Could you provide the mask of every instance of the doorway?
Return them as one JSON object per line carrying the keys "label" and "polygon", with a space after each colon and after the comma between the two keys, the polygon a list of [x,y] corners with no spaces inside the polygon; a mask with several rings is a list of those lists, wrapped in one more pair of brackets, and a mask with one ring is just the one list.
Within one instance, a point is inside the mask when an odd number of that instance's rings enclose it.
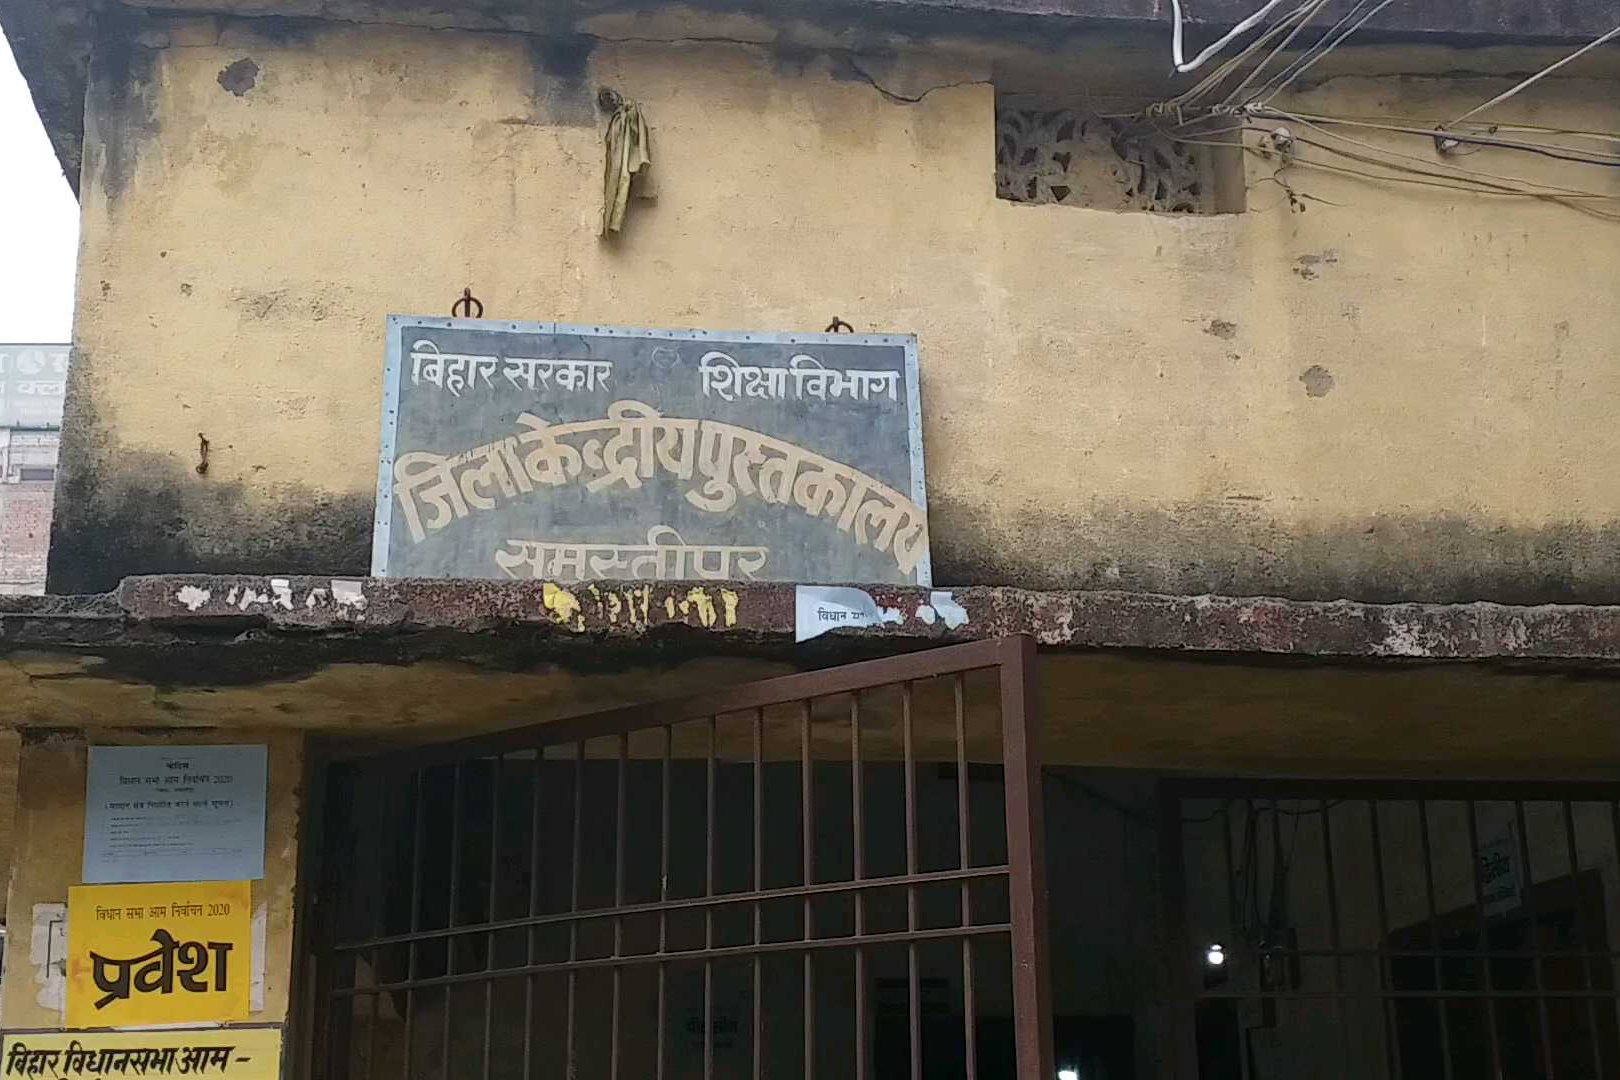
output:
{"label": "doorway", "polygon": [[1051,1077],[1042,811],[1030,640],[1014,638],[945,648],[757,683],[703,697],[621,710],[464,741],[339,761],[327,768],[311,1073],[321,1080],[522,1080],[533,1077],[632,1078]]}

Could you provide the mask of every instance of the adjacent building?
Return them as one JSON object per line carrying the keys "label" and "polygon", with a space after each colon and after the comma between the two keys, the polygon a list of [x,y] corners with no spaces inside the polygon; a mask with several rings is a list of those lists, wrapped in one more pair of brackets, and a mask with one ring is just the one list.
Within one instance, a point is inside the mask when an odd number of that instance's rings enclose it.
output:
{"label": "adjacent building", "polygon": [[[493,0],[0,0],[2,22],[83,212],[77,307],[45,597],[0,598],[0,724],[20,733],[0,1056],[135,1049],[164,1071],[152,1032],[93,1033],[54,946],[112,834],[94,775],[106,747],[265,746],[263,812],[230,818],[262,851],[244,967],[254,989],[197,1039],[280,1040],[283,1074],[320,1080],[472,1077],[1604,1078],[1620,1074],[1620,57],[1593,5],[1145,0],[534,5]],[[726,392],[808,416],[842,334],[912,354],[817,402],[893,401],[898,425],[880,429],[907,450],[913,416],[925,465],[873,511],[854,488],[883,479],[851,420],[803,488],[784,430],[747,427],[719,392],[675,386],[726,340]],[[797,512],[777,536],[907,554],[898,579],[703,573],[723,547],[728,567],[769,565],[760,524]],[[517,545],[474,577],[375,575],[410,524],[422,536]],[[685,573],[663,573],[666,503],[718,531],[681,534]],[[479,333],[570,339],[577,353],[487,349]],[[199,784],[179,765],[155,782],[190,812]],[[117,836],[170,843],[144,804]],[[495,507],[553,532],[483,531]],[[495,419],[467,420],[495,390],[520,396]],[[437,394],[438,411],[403,419],[402,395]]]}
{"label": "adjacent building", "polygon": [[40,594],[44,592],[58,449],[69,354],[68,345],[0,344],[0,594]]}

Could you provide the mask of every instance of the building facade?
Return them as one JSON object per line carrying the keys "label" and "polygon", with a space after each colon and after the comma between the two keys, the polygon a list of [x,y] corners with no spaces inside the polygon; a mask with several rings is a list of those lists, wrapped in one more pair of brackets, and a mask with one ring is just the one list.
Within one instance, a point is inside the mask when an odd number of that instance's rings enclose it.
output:
{"label": "building facade", "polygon": [[44,593],[62,410],[69,356],[69,345],[0,345],[0,594],[40,594]]}
{"label": "building facade", "polygon": [[[458,1077],[1600,1077],[1620,1074],[1620,853],[1615,425],[1620,125],[1613,46],[1558,63],[1611,30],[1591,5],[1305,3],[1273,14],[1197,69],[1168,78],[1172,17],[1147,2],[425,6],[402,0],[70,3],[0,0],[0,14],[82,207],[82,252],[47,597],[0,605],[0,721],[20,733],[8,911],[45,945],[6,966],[0,1016],[10,1046],[67,1032],[73,968],[48,946],[86,872],[94,751],[120,747],[265,746],[264,868],[253,880],[252,1008],[216,1019],[280,1033],[283,1073],[326,1080]],[[451,315],[493,321],[815,336],[824,328],[915,335],[932,580],[854,587],[870,610],[855,626],[810,638],[802,617],[827,581],[405,580],[372,577],[389,315]],[[629,105],[648,127],[651,167],[625,180],[622,228],[602,236],[616,137]],[[1253,12],[1216,0],[1189,30],[1199,51]]]}

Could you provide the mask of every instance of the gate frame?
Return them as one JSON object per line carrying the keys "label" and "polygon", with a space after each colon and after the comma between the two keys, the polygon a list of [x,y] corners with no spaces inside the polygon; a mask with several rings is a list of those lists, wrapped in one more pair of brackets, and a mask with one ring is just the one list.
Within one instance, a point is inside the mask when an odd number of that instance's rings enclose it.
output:
{"label": "gate frame", "polygon": [[[478,757],[572,743],[802,701],[989,669],[997,670],[1002,737],[1011,971],[1016,1072],[1020,1080],[1049,1080],[1055,1075],[1052,1035],[1048,905],[1035,641],[1026,634],[934,648],[746,683],[726,689],[627,706],[475,736],[392,750],[311,747],[306,754],[304,827],[301,831],[294,943],[294,978],[283,1073],[290,1080],[327,1080],[334,944],[332,876],[326,872],[327,808],[335,768],[360,764],[402,772]],[[920,1070],[920,1052],[913,1059],[913,1076]]]}

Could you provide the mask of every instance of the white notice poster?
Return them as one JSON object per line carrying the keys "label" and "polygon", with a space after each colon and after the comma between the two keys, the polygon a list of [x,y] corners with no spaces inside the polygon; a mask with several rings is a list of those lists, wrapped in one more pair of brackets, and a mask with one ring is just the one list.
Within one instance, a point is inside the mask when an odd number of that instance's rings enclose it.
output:
{"label": "white notice poster", "polygon": [[179,881],[253,880],[263,878],[267,768],[266,747],[253,745],[90,747],[87,784],[83,882],[92,884]]}

